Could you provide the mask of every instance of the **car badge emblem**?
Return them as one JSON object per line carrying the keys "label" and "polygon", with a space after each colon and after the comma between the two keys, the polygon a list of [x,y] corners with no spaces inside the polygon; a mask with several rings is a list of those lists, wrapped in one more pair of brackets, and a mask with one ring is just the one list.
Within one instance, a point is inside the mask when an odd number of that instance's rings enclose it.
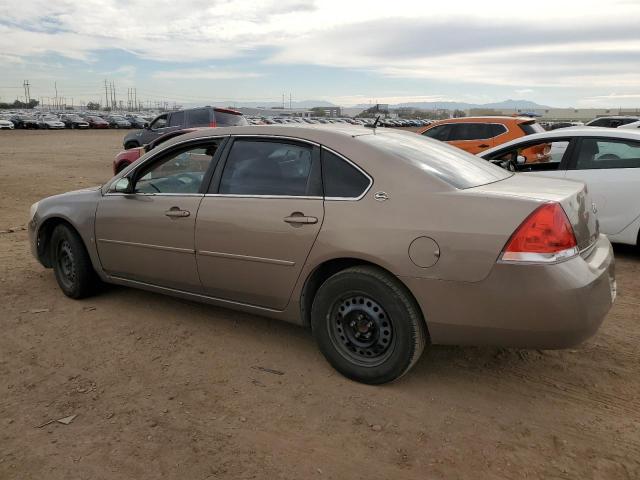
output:
{"label": "car badge emblem", "polygon": [[597,215],[598,211],[596,203],[592,202],[592,210],[595,215],[596,213]]}
{"label": "car badge emblem", "polygon": [[382,191],[379,191],[374,194],[374,199],[381,202],[389,199],[389,197],[387,193]]}

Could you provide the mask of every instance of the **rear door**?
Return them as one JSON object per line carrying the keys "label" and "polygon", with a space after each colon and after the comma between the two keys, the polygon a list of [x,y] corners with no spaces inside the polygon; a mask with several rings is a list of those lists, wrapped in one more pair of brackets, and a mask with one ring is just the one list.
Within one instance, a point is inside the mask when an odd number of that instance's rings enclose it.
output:
{"label": "rear door", "polygon": [[569,169],[566,173],[566,178],[585,182],[597,207],[601,230],[604,234],[613,235],[619,233],[640,216],[640,142],[623,139],[601,138],[581,138],[576,146]]}
{"label": "rear door", "polygon": [[222,299],[279,310],[286,307],[301,270],[321,228],[324,216],[324,210],[318,146],[305,142],[280,137],[237,137],[229,147],[224,164],[219,166],[208,193],[203,200],[198,213],[195,235],[197,265],[205,294]]}
{"label": "rear door", "polygon": [[491,124],[485,123],[468,123],[452,123],[448,139],[448,143],[464,150],[472,154],[476,154],[494,146],[492,139],[494,135],[492,131]]}

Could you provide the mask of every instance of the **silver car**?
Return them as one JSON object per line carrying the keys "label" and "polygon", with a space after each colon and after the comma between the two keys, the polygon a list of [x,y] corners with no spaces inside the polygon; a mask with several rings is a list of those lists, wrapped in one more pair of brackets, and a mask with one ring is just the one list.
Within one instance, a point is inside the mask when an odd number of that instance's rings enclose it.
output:
{"label": "silver car", "polygon": [[61,291],[75,299],[92,294],[100,282],[126,285],[259,314],[311,327],[320,349],[332,365],[347,377],[366,383],[384,383],[400,377],[415,364],[427,343],[556,348],[576,345],[595,333],[611,306],[616,293],[612,248],[607,238],[600,234],[588,191],[578,182],[532,178],[514,174],[451,146],[415,134],[350,126],[255,126],[198,130],[163,143],[100,187],[49,197],[32,206],[28,227],[34,256],[46,267],[53,267]]}

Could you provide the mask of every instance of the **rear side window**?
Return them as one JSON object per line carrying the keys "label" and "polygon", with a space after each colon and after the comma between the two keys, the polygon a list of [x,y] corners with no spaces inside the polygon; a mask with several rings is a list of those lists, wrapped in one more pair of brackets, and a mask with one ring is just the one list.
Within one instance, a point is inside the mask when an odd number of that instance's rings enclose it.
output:
{"label": "rear side window", "polygon": [[524,132],[525,135],[528,135],[536,133],[541,133],[545,131],[543,127],[537,123],[535,122],[531,122],[529,123],[523,123],[519,124],[520,129]]}
{"label": "rear side window", "polygon": [[169,122],[169,126],[181,126],[184,124],[184,120],[185,112],[183,111],[176,111],[178,112],[173,112],[170,116]]}
{"label": "rear side window", "polygon": [[448,140],[449,133],[451,129],[451,124],[446,124],[444,125],[439,125],[429,129],[425,131],[422,135],[431,138],[442,141]]}
{"label": "rear side window", "polygon": [[189,126],[194,127],[208,127],[211,121],[210,118],[210,109],[195,109],[189,111]]}
{"label": "rear side window", "polygon": [[355,199],[360,197],[365,193],[371,182],[367,176],[355,167],[337,155],[323,148],[322,153],[322,171],[324,190],[324,194],[326,198],[346,198]]}
{"label": "rear side window", "polygon": [[606,140],[590,138],[583,138],[579,144],[576,166],[577,169],[610,169],[633,168],[640,168],[640,144],[636,142],[623,140]]}
{"label": "rear side window", "polygon": [[450,141],[454,141],[477,140],[491,138],[492,136],[490,124],[482,123],[457,123],[455,124],[451,124],[451,132],[448,139]]}
{"label": "rear side window", "polygon": [[242,126],[249,125],[243,115],[226,112],[218,110],[214,110],[215,121],[217,126]]}
{"label": "rear side window", "polygon": [[319,169],[313,167],[312,147],[297,144],[280,142],[249,140],[235,140],[226,162],[222,176],[219,190],[219,194],[252,195],[296,196],[309,196],[317,194],[316,187],[319,183],[313,180],[319,177]]}

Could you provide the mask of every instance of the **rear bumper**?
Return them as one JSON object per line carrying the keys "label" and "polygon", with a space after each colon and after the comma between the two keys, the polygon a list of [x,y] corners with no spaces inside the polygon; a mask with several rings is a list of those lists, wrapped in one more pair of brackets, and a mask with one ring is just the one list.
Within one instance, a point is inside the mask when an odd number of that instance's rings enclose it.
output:
{"label": "rear bumper", "polygon": [[586,256],[579,256],[558,264],[546,265],[496,264],[487,278],[480,282],[454,282],[409,278],[402,278],[422,307],[432,341],[436,344],[481,345],[528,348],[563,348],[579,344],[594,334],[598,329],[612,305],[615,287],[615,267],[612,246],[604,235],[600,235],[596,243]]}

